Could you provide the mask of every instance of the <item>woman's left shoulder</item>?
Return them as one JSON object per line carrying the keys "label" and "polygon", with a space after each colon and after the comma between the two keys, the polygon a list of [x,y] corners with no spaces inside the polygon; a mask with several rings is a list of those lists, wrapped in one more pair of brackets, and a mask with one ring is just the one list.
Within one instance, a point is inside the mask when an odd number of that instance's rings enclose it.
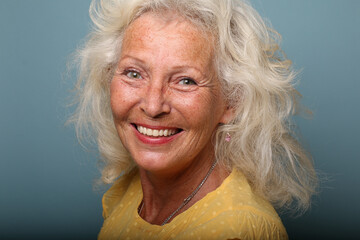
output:
{"label": "woman's left shoulder", "polygon": [[[231,174],[215,192],[209,195],[201,204],[201,208],[200,216],[203,219],[195,229],[196,235],[209,235],[207,239],[288,239],[286,231],[278,214],[270,203],[253,192],[244,175],[236,169]],[[203,209],[207,209],[202,216]]]}
{"label": "woman's left shoulder", "polygon": [[178,239],[187,239],[187,237],[200,237],[203,239],[240,239],[244,240],[249,239],[249,240],[260,239],[274,239],[278,240],[283,239],[288,239],[286,231],[279,217],[275,217],[253,207],[245,206],[242,208],[234,208],[236,209],[222,211],[222,210],[208,209],[212,214],[217,215],[212,218],[204,219],[193,226],[183,233],[183,237]]}
{"label": "woman's left shoulder", "polygon": [[227,185],[223,190],[222,195],[225,197],[221,197],[224,205],[228,206],[228,209],[227,209],[218,215],[216,221],[222,221],[238,230],[236,231],[239,235],[238,238],[243,239],[287,239],[287,233],[279,216],[270,202],[253,192],[253,191],[245,176],[241,171],[234,169]]}
{"label": "woman's left shoulder", "polygon": [[217,217],[213,219],[213,227],[218,226],[224,226],[224,232],[228,233],[227,239],[232,239],[236,238],[243,239],[288,239],[286,231],[279,217],[277,216],[269,215],[261,210],[251,207],[243,207],[245,208],[226,211],[220,213]]}

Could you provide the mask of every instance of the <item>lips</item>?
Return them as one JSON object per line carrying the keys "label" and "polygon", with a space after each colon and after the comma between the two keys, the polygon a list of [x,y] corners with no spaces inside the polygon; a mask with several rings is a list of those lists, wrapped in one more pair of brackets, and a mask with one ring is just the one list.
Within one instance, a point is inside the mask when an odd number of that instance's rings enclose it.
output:
{"label": "lips", "polygon": [[182,131],[182,129],[176,128],[157,127],[152,127],[140,125],[133,124],[134,126],[140,134],[151,137],[169,137],[174,135]]}

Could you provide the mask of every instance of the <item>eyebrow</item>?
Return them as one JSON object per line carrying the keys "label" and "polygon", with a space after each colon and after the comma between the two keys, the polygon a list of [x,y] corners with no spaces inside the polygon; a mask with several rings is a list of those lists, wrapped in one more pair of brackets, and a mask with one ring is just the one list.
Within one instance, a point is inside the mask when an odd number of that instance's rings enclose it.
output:
{"label": "eyebrow", "polygon": [[127,54],[122,57],[120,59],[119,64],[122,60],[127,59],[129,59],[135,61],[135,62],[139,62],[144,65],[145,65],[145,62],[141,59]]}

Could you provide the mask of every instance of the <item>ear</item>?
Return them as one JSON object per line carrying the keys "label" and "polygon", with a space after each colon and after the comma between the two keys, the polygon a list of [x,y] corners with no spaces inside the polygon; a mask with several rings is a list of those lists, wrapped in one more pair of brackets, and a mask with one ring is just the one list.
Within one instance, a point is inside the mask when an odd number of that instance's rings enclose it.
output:
{"label": "ear", "polygon": [[235,110],[231,107],[227,106],[224,111],[222,117],[220,119],[220,123],[227,124],[233,120],[235,116]]}

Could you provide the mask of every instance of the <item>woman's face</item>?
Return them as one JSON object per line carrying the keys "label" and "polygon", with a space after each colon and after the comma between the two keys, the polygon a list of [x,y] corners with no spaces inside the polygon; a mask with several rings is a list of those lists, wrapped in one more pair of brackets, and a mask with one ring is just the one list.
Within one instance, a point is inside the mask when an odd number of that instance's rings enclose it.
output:
{"label": "woman's face", "polygon": [[214,56],[211,37],[200,31],[192,24],[181,18],[171,19],[165,19],[150,13],[146,13],[133,22],[125,32],[118,68],[111,82],[111,104],[115,125],[122,143],[129,152],[138,166],[150,172],[162,174],[175,174],[195,163],[200,164],[213,159],[213,149],[211,137],[220,122],[227,122],[229,114],[221,93],[219,82],[216,76],[212,60]]}

